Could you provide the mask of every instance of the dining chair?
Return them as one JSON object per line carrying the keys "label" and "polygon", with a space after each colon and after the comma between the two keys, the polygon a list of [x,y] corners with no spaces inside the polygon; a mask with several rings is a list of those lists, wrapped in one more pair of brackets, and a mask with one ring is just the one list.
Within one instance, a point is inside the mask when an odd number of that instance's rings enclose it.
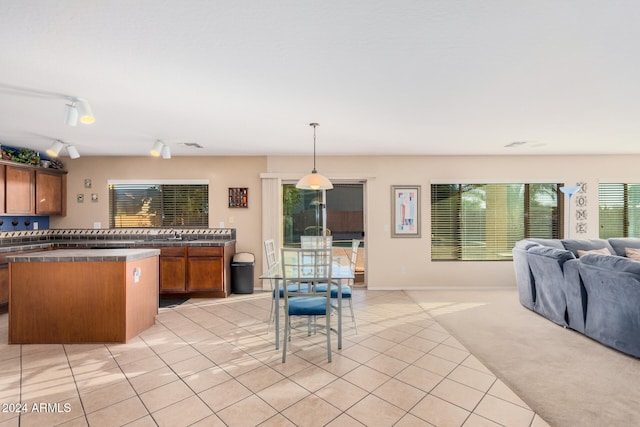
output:
{"label": "dining chair", "polygon": [[301,244],[301,248],[305,249],[309,249],[320,248],[320,249],[331,248],[333,243],[333,236],[301,236],[300,239]]}
{"label": "dining chair", "polygon": [[[278,268],[277,263],[278,265],[277,252],[274,239],[266,239],[264,243],[265,258],[267,266],[267,270],[271,273],[274,269]],[[269,279],[272,295],[271,301],[272,301],[270,314],[268,322],[268,326],[267,333],[269,333],[271,324],[275,320],[276,311],[280,307],[276,307],[275,290],[273,274],[269,274],[270,279]]]}
{"label": "dining chair", "polygon": [[[284,295],[282,286],[278,290],[279,294],[278,297],[280,307],[276,307],[275,281],[274,276],[276,276],[277,270],[280,268],[278,264],[278,252],[276,248],[275,241],[272,239],[268,239],[264,241],[265,258],[267,264],[267,268],[271,290],[272,301],[270,314],[268,324],[267,333],[269,333],[272,322],[274,322],[278,310],[285,306],[283,302]],[[298,287],[290,286],[292,292],[296,292]],[[306,285],[302,285],[302,288],[306,288]]]}
{"label": "dining chair", "polygon": [[[317,288],[319,283],[331,283],[332,273],[332,248],[309,249],[295,248],[281,248],[281,259],[283,283],[285,320],[284,325],[282,363],[286,362],[287,344],[291,339],[292,317],[305,318],[309,336],[312,330],[324,329],[326,335],[328,362],[332,361],[331,344],[331,303],[330,290],[327,286],[322,290]],[[318,324],[318,317],[325,317],[324,325]]]}
{"label": "dining chair", "polygon": [[[350,279],[345,283],[341,285],[339,284],[333,283],[331,287],[331,299],[338,299],[338,290],[340,286],[342,294],[341,299],[348,302],[351,316],[353,322],[356,335],[358,334],[357,322],[353,306],[353,301],[352,297],[353,291],[353,286],[355,283],[355,273],[360,242],[359,240],[353,238],[349,267],[354,276],[354,279]],[[326,283],[322,283],[318,285],[322,291],[326,287]]]}

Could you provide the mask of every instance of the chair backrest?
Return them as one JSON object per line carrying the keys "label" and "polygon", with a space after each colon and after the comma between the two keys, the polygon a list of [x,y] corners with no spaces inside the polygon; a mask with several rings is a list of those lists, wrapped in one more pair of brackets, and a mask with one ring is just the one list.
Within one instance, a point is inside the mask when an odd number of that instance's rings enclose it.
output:
{"label": "chair backrest", "polygon": [[301,248],[306,249],[322,249],[331,248],[333,241],[332,242],[333,236],[301,236]]}
{"label": "chair backrest", "polygon": [[331,230],[325,227],[319,226],[307,226],[304,230],[304,235],[306,236],[331,235]]}
{"label": "chair backrest", "polygon": [[270,269],[274,267],[277,263],[277,253],[275,245],[275,241],[273,239],[269,239],[264,241],[265,259],[266,257],[267,268]]}
{"label": "chair backrest", "polygon": [[308,249],[298,248],[281,248],[281,261],[285,300],[290,296],[309,296],[309,294],[316,295],[328,296],[331,290],[329,286],[322,292],[318,292],[315,285],[318,283],[331,283],[332,273],[332,248],[323,248]]}
{"label": "chair backrest", "polygon": [[356,239],[352,239],[352,249],[350,261],[350,265],[351,271],[355,274],[356,267],[358,254],[360,243],[360,241]]}

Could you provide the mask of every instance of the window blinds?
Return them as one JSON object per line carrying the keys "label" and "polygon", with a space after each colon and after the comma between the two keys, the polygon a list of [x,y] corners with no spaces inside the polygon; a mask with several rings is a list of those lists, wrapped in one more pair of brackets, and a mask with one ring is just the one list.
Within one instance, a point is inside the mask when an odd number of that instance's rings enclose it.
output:
{"label": "window blinds", "polygon": [[516,242],[526,237],[558,238],[560,228],[558,212],[558,184],[435,184],[431,185],[431,196],[432,260],[511,260],[511,250]]}
{"label": "window blinds", "polygon": [[600,183],[599,188],[599,238],[622,237],[640,237],[640,184],[618,183]]}
{"label": "window blinds", "polygon": [[110,228],[153,227],[208,227],[208,185],[204,184],[109,184]]}

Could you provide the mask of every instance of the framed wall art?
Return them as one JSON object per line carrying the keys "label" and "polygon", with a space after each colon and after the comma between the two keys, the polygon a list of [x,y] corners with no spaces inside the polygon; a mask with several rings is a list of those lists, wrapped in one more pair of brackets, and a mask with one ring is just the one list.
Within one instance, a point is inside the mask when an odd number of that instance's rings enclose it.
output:
{"label": "framed wall art", "polygon": [[420,186],[407,186],[391,185],[392,207],[392,226],[391,237],[420,237]]}
{"label": "framed wall art", "polygon": [[248,188],[244,187],[243,188],[239,188],[233,187],[235,188],[229,188],[229,208],[248,208]]}

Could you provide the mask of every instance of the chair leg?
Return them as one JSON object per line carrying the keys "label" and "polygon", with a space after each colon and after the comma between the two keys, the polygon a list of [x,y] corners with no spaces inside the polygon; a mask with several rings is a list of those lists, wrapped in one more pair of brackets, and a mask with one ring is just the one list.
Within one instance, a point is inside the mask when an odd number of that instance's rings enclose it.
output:
{"label": "chair leg", "polygon": [[271,301],[272,301],[270,314],[268,322],[268,325],[267,334],[270,332],[271,322],[275,320],[275,309],[276,311],[275,302],[275,298],[272,297]]}
{"label": "chair leg", "polygon": [[357,336],[358,332],[358,331],[356,319],[353,307],[352,299],[350,297],[349,302],[350,309],[352,320],[353,321],[356,334]]}
{"label": "chair leg", "polygon": [[331,341],[331,334],[330,319],[330,315],[328,312],[326,316],[326,328],[327,344],[328,358],[328,362],[332,362]]}
{"label": "chair leg", "polygon": [[282,359],[282,363],[285,363],[286,361],[287,343],[290,338],[290,320],[288,315],[286,315],[285,322],[285,324],[283,336],[283,345],[282,343],[283,350]]}

